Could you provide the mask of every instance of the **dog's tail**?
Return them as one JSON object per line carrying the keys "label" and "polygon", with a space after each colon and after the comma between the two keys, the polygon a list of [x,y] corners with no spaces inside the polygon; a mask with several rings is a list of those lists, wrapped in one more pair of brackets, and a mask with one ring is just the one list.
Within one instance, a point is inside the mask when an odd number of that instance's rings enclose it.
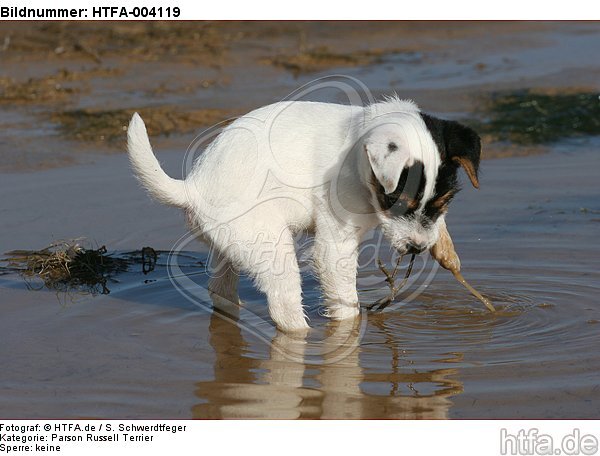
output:
{"label": "dog's tail", "polygon": [[165,204],[180,207],[189,207],[184,181],[171,178],[162,169],[152,150],[145,125],[138,113],[135,113],[130,122],[127,135],[128,143],[127,142],[129,159],[137,178],[150,194],[155,199]]}

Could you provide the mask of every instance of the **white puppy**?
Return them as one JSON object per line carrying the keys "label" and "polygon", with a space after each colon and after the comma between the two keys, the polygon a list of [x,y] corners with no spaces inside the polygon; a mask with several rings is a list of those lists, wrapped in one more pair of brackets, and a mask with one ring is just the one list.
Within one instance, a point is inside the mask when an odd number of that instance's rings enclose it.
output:
{"label": "white puppy", "polygon": [[462,165],[474,186],[478,186],[477,176],[480,154],[480,139],[474,131],[456,122],[441,120],[422,113],[413,102],[389,98],[366,107],[310,102],[281,102],[255,110],[233,122],[204,150],[185,180],[172,179],[163,172],[152,151],[143,120],[135,113],[128,129],[128,150],[133,169],[143,185],[156,200],[184,209],[191,227],[199,233],[199,239],[209,244],[222,271],[211,279],[209,286],[214,302],[237,304],[237,272],[247,273],[267,297],[270,315],[278,327],[286,332],[308,328],[302,305],[301,279],[292,236],[301,229],[315,234],[314,262],[321,284],[329,317],[336,319],[353,318],[360,312],[356,284],[358,247],[364,233],[380,225],[393,246],[401,253],[418,253],[432,247],[437,240],[448,204],[457,190],[457,167]]}

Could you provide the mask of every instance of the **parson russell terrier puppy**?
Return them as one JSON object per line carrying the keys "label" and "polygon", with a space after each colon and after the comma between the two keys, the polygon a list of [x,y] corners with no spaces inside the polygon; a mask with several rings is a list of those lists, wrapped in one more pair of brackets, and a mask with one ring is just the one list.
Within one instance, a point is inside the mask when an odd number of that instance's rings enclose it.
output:
{"label": "parson russell terrier puppy", "polygon": [[421,112],[413,102],[390,97],[366,107],[302,101],[280,102],[257,109],[229,124],[198,158],[185,180],[172,179],[162,170],[152,151],[144,123],[138,114],[134,115],[128,128],[128,153],[136,176],[153,197],[162,203],[183,208],[190,226],[201,241],[209,244],[219,271],[214,273],[209,283],[209,291],[216,308],[240,304],[237,293],[238,271],[251,276],[259,290],[266,294],[271,317],[281,331],[297,331],[309,328],[302,304],[301,278],[293,241],[294,234],[302,230],[314,234],[313,262],[323,291],[328,316],[334,319],[354,318],[360,312],[356,286],[358,248],[362,236],[379,225],[393,247],[401,253],[418,253],[430,249],[446,229],[444,219],[449,203],[458,190],[457,169],[462,166],[475,188],[481,152],[480,138],[472,129],[453,121],[442,120]]}

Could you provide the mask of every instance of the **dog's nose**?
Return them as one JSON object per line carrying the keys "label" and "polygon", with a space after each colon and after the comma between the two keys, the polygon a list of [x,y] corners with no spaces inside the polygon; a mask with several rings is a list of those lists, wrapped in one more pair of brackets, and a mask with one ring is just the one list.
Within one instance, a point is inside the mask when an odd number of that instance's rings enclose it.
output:
{"label": "dog's nose", "polygon": [[409,243],[407,245],[407,253],[410,254],[419,254],[425,250],[427,245],[423,244],[419,244]]}

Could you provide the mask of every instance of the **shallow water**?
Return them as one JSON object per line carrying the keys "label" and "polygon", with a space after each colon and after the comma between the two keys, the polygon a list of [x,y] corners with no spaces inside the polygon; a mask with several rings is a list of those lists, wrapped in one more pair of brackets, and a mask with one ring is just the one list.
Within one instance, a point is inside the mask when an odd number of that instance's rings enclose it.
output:
{"label": "shallow water", "polygon": [[[481,191],[465,188],[453,204],[447,222],[462,260],[464,276],[498,307],[496,315],[488,312],[444,270],[432,270],[432,259],[420,256],[400,304],[383,313],[365,316],[357,325],[334,325],[321,316],[316,281],[308,272],[304,278],[305,299],[313,328],[307,339],[295,339],[276,332],[268,321],[264,300],[244,278],[239,292],[246,305],[237,324],[187,300],[169,280],[167,251],[184,228],[177,212],[148,202],[129,177],[124,157],[109,157],[77,171],[45,170],[30,190],[32,194],[49,195],[53,182],[61,182],[68,193],[70,181],[94,168],[99,178],[77,183],[89,198],[86,204],[74,200],[68,212],[76,219],[86,206],[109,207],[113,214],[110,220],[92,219],[60,225],[63,214],[41,213],[57,237],[68,237],[68,229],[93,229],[119,247],[151,244],[162,249],[156,270],[144,276],[138,264],[109,283],[110,295],[58,294],[47,291],[28,291],[20,276],[0,275],[3,313],[0,383],[1,414],[5,417],[91,417],[216,418],[221,417],[308,418],[597,418],[600,411],[600,319],[598,253],[599,201],[597,141],[562,144],[549,155],[484,162]],[[205,271],[206,254],[193,245],[176,257],[183,272],[196,283],[200,302],[211,305],[201,289],[207,278]],[[365,304],[385,295],[385,285],[371,263],[360,271],[361,296]],[[16,200],[3,211],[19,226],[26,218]],[[10,174],[3,183],[9,186],[32,175]],[[167,168],[176,169],[176,156],[167,159]],[[9,248],[20,247],[16,233]],[[102,193],[96,189],[108,185],[113,190]]]}
{"label": "shallow water", "polygon": [[[151,202],[133,179],[125,156],[108,154],[122,149],[64,139],[45,113],[66,107],[1,106],[0,135],[0,168],[18,172],[0,173],[0,251],[43,248],[52,241],[87,236],[93,246],[105,244],[117,255],[148,245],[162,251],[155,271],[144,275],[139,264],[113,278],[108,296],[30,290],[20,276],[0,273],[0,418],[9,418],[493,418],[597,418],[600,414],[600,286],[598,229],[600,225],[599,141],[582,139],[553,146],[550,155],[482,161],[481,191],[466,186],[449,208],[448,225],[461,259],[466,279],[494,302],[499,311],[492,315],[445,271],[436,268],[429,256],[420,256],[400,302],[380,314],[366,314],[355,324],[332,324],[323,317],[316,279],[306,269],[303,286],[312,329],[306,340],[278,333],[270,324],[264,298],[243,278],[239,290],[245,305],[238,322],[213,314],[206,292],[206,248],[193,242],[172,258],[168,253],[185,231],[181,212]],[[336,73],[357,77],[375,93],[395,91],[415,99],[425,110],[459,118],[472,117],[481,96],[497,90],[526,88],[598,90],[598,23],[511,23],[461,24],[398,24],[376,31],[364,24],[337,27],[326,23],[312,25],[308,45],[330,45],[335,49],[408,47],[416,50],[363,67],[332,69],[298,76],[258,61],[267,54],[298,51],[296,34],[243,40],[231,49],[231,59],[221,67],[109,58],[103,64],[123,71],[117,78],[91,78],[88,86],[67,107],[109,109],[165,104],[186,108],[206,107],[242,110],[272,102],[318,77]],[[170,138],[152,138],[161,161],[171,176],[181,176],[182,153],[191,137],[176,134]],[[54,73],[61,66],[80,71],[89,61],[30,61],[26,59],[1,68],[11,77]],[[362,301],[368,304],[385,295],[388,289],[365,249],[359,283]],[[195,284],[181,295],[168,272],[175,259],[181,268],[180,279],[189,278]],[[310,94],[318,100],[340,100],[340,92],[323,90]],[[151,96],[159,85],[197,88]],[[225,82],[199,89],[197,81],[214,78]],[[390,252],[385,246],[379,252],[385,258]]]}

